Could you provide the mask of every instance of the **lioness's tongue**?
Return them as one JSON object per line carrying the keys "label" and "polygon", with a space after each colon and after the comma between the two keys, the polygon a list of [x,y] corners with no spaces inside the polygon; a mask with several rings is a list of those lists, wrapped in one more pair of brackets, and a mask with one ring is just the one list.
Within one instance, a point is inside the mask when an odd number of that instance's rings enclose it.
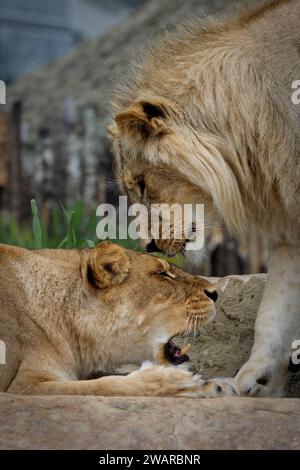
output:
{"label": "lioness's tongue", "polygon": [[172,355],[176,356],[181,354],[181,348],[177,347],[175,343],[171,340],[170,339],[168,343],[169,345],[169,350],[172,354]]}

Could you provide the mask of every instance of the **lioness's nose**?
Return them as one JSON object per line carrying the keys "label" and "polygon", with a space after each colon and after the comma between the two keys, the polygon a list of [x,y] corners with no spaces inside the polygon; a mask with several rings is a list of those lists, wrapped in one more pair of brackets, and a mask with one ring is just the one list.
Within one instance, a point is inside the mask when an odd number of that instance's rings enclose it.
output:
{"label": "lioness's nose", "polygon": [[216,302],[218,298],[218,294],[216,290],[212,290],[204,289],[204,292],[209,298],[215,302]]}
{"label": "lioness's nose", "polygon": [[152,239],[150,243],[147,245],[146,250],[149,253],[157,252],[161,252],[162,251],[158,248],[154,239]]}

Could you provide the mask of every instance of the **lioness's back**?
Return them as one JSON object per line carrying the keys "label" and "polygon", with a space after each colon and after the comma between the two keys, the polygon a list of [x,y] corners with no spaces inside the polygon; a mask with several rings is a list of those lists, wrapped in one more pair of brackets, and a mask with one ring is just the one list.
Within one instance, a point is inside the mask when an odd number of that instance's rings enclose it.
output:
{"label": "lioness's back", "polygon": [[0,391],[6,391],[14,378],[18,370],[21,358],[21,349],[22,333],[21,335],[22,320],[18,317],[19,307],[23,295],[20,289],[20,284],[16,277],[12,264],[16,258],[23,250],[4,245],[0,245],[0,334],[0,339],[3,343],[5,348],[5,359],[6,364],[0,364]]}

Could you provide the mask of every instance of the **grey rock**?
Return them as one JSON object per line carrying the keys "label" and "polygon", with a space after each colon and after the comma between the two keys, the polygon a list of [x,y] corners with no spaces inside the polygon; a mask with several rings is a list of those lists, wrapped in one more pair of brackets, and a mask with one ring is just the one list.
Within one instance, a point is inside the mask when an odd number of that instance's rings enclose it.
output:
{"label": "grey rock", "polygon": [[147,449],[300,449],[300,399],[257,399],[243,398],[213,399],[129,398],[74,397],[25,397],[0,394],[0,449]]}

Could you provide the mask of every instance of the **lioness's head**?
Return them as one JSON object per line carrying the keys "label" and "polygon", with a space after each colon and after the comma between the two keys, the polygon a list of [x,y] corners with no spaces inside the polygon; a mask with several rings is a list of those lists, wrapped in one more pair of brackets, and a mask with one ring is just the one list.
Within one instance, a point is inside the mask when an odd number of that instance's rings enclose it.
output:
{"label": "lioness's head", "polygon": [[109,353],[114,363],[124,363],[148,360],[154,360],[160,363],[170,362],[176,364],[186,361],[188,357],[171,341],[174,336],[186,332],[195,332],[214,318],[217,295],[215,287],[205,279],[193,276],[157,257],[125,249],[109,242],[104,242],[92,250],[88,250],[82,264],[82,274],[85,290],[92,314],[99,315],[99,327],[105,344],[112,349]]}

